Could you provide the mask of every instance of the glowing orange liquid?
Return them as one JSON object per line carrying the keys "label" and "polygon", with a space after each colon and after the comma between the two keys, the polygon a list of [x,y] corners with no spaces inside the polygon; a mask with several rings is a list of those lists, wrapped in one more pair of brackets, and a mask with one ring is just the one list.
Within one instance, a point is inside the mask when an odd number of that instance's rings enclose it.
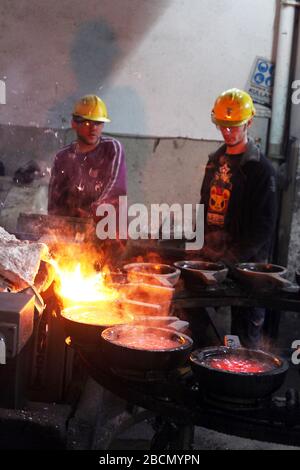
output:
{"label": "glowing orange liquid", "polygon": [[272,364],[262,362],[255,359],[247,358],[242,358],[238,356],[231,355],[230,357],[216,357],[210,358],[205,361],[205,365],[215,369],[233,372],[238,373],[261,373],[269,371],[273,369]]}
{"label": "glowing orange liquid", "polygon": [[149,332],[139,335],[135,332],[127,332],[125,336],[125,334],[113,341],[114,343],[122,346],[144,350],[164,350],[173,349],[179,347],[180,343],[164,336],[158,336],[157,334]]}
{"label": "glowing orange liquid", "polygon": [[132,321],[132,316],[128,314],[123,313],[117,310],[117,308],[113,309],[110,303],[107,307],[104,302],[102,307],[76,307],[65,309],[63,310],[62,315],[66,318],[75,322],[86,324],[95,325],[105,325],[107,326],[120,324],[125,323]]}

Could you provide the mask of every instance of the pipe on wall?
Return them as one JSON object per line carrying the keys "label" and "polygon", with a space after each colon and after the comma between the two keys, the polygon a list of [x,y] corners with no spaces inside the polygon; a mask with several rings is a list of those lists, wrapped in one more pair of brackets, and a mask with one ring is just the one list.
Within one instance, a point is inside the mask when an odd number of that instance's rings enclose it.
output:
{"label": "pipe on wall", "polygon": [[295,7],[300,5],[298,2],[282,0],[280,6],[280,15],[277,50],[275,68],[275,75],[272,105],[272,113],[269,142],[269,155],[274,161],[283,159],[282,155],[283,149],[282,149],[285,131],[287,102],[289,94],[290,68],[294,33],[295,15]]}

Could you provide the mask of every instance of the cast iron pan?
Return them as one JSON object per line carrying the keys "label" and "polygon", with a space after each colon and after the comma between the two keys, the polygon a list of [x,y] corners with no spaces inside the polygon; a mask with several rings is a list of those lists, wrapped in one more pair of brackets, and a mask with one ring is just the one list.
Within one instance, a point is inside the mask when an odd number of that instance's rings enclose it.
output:
{"label": "cast iron pan", "polygon": [[[70,336],[76,342],[80,344],[98,344],[101,332],[114,324],[113,321],[109,319],[110,313],[113,313],[118,324],[123,323],[128,323],[133,320],[133,316],[118,309],[118,305],[113,302],[104,302],[102,306],[100,301],[97,305],[87,305],[83,307],[74,307],[62,310],[61,317],[63,323],[66,336]],[[88,318],[89,313],[98,317],[96,321],[90,323],[84,320],[85,314]],[[79,320],[76,313],[81,313],[83,317]]]}
{"label": "cast iron pan", "polygon": [[[200,387],[216,396],[232,398],[251,399],[263,398],[270,395],[279,388],[283,384],[288,368],[288,363],[283,359],[277,356],[258,350],[252,350],[244,348],[231,348],[224,346],[194,350],[190,357],[191,365],[194,373],[198,379]],[[256,373],[240,373],[217,369],[210,367],[207,363],[207,359],[213,358],[222,358],[229,357],[234,354],[241,358],[251,358],[270,365],[270,370],[266,372]]]}
{"label": "cast iron pan", "polygon": [[244,283],[254,287],[263,288],[273,288],[277,287],[281,288],[290,286],[291,282],[284,278],[287,272],[286,268],[278,265],[266,263],[240,263],[235,266],[235,272],[238,278]]}
{"label": "cast iron pan", "polygon": [[184,278],[187,289],[191,285],[199,284],[211,285],[215,285],[224,281],[227,275],[228,270],[224,264],[220,262],[216,263],[204,261],[194,261],[185,260],[183,261],[179,261],[174,263],[174,265],[181,270],[182,277]]}
{"label": "cast iron pan", "polygon": [[[191,338],[183,334],[170,329],[164,328],[125,325],[118,325],[104,330],[101,335],[101,348],[108,362],[113,367],[130,370],[146,371],[149,370],[170,370],[178,367],[186,362],[192,349],[193,342]],[[154,350],[148,349],[139,349],[126,346],[126,333],[128,332],[140,335],[148,332],[157,334],[161,337],[170,338],[177,344],[175,348],[169,349]],[[125,338],[125,342],[121,345],[116,343],[121,338]]]}

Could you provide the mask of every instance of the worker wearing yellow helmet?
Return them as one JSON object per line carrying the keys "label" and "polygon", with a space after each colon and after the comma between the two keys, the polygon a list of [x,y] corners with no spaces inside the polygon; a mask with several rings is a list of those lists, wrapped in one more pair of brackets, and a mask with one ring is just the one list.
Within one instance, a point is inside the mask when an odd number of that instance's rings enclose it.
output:
{"label": "worker wearing yellow helmet", "polygon": [[255,108],[251,96],[244,91],[235,88],[224,91],[216,100],[212,112],[212,120],[217,126],[232,127],[238,127],[248,123],[248,126],[255,114]]}
{"label": "worker wearing yellow helmet", "polygon": [[110,121],[105,103],[98,96],[92,94],[84,96],[76,102],[73,110],[71,124],[76,134],[77,139],[57,153],[54,162],[49,187],[48,210],[49,214],[77,217],[95,217],[98,205],[105,203],[110,203],[117,206],[119,196],[126,195],[126,171],[124,150],[120,142],[112,137],[104,137],[102,134],[105,123],[109,123]]}
{"label": "worker wearing yellow helmet", "polygon": [[[213,261],[221,260],[230,265],[239,262],[264,262],[269,258],[272,246],[273,237],[276,221],[276,179],[272,165],[263,155],[258,145],[249,137],[248,132],[255,114],[255,109],[251,96],[243,90],[232,88],[221,93],[215,101],[211,115],[212,122],[217,126],[224,140],[224,144],[210,156],[206,168],[201,190],[201,202],[204,206],[205,218],[205,243],[202,256]],[[258,347],[260,343],[265,313],[264,309],[232,309],[232,334],[238,334],[244,346],[249,347]]]}

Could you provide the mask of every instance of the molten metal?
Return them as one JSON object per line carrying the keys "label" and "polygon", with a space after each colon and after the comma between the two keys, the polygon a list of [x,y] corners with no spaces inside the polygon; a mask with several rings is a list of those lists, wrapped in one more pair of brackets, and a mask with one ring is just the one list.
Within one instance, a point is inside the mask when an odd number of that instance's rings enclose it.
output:
{"label": "molten metal", "polygon": [[261,373],[270,371],[274,368],[269,364],[271,363],[263,362],[253,358],[242,358],[238,356],[232,354],[228,357],[217,357],[209,358],[205,360],[205,365],[212,368],[220,370],[232,372],[237,373]]}

